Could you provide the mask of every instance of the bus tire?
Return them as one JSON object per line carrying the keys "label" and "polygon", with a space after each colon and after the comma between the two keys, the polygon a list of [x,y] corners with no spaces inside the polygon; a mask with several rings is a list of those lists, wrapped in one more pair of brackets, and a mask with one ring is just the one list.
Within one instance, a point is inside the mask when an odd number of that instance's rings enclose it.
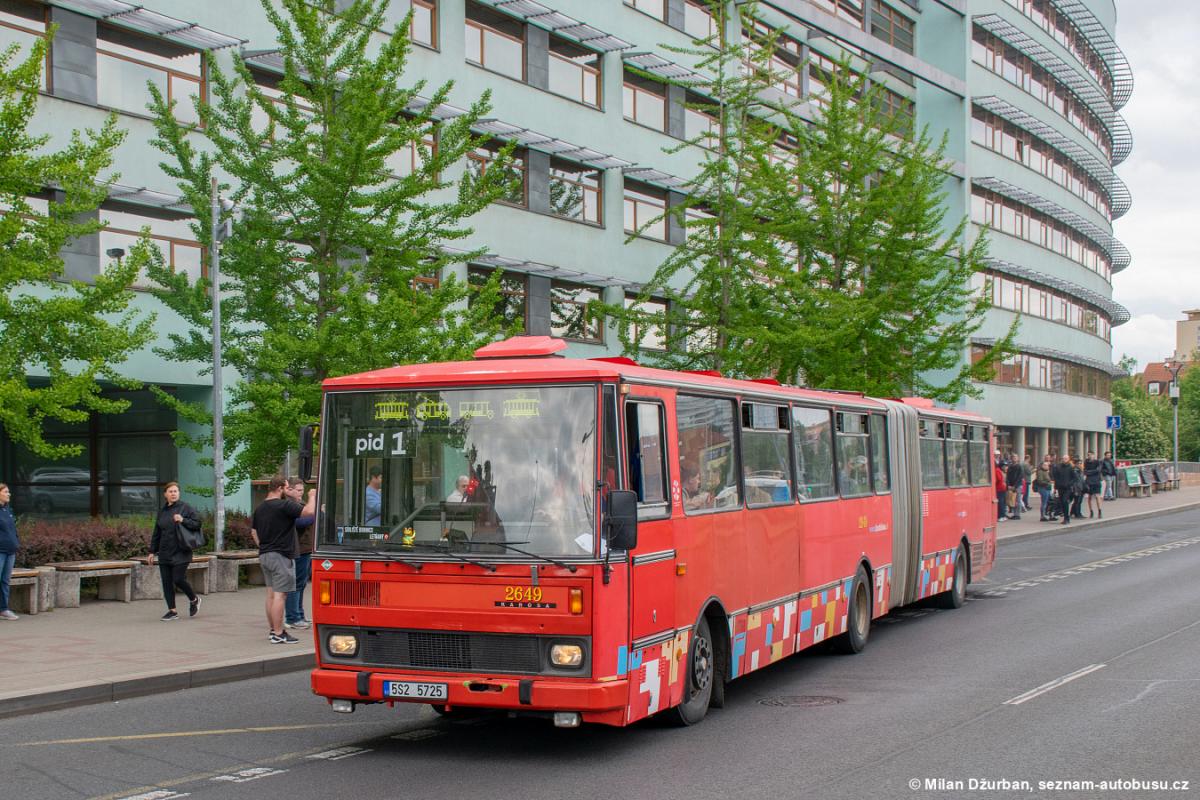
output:
{"label": "bus tire", "polygon": [[965,602],[966,587],[969,579],[968,567],[964,547],[960,546],[954,563],[953,586],[948,590],[939,594],[938,600],[941,607],[948,609],[956,609],[961,607]]}
{"label": "bus tire", "polygon": [[847,617],[847,632],[834,640],[835,651],[848,655],[860,653],[866,646],[869,635],[872,615],[870,584],[865,567],[860,564],[849,594]]}
{"label": "bus tire", "polygon": [[684,698],[680,704],[670,709],[666,715],[669,722],[679,726],[688,726],[701,722],[708,710],[716,677],[714,645],[709,625],[706,619],[702,617],[696,627],[690,643],[684,687]]}

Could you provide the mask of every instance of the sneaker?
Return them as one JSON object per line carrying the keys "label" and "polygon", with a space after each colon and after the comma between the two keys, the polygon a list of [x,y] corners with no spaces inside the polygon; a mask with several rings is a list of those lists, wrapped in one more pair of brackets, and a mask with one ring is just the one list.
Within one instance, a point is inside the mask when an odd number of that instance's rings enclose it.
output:
{"label": "sneaker", "polygon": [[160,617],[161,621],[173,621],[179,619],[179,616],[177,612],[168,610],[161,618]]}
{"label": "sneaker", "polygon": [[270,639],[271,643],[280,644],[290,644],[299,643],[298,639],[292,636],[285,630],[280,633],[271,632]]}
{"label": "sneaker", "polygon": [[194,600],[190,601],[189,606],[189,616],[194,617],[198,612],[200,606],[202,602],[202,598],[198,595]]}
{"label": "sneaker", "polygon": [[0,611],[0,619],[9,620],[15,620],[19,619],[19,616],[9,609],[4,609],[6,610]]}
{"label": "sneaker", "polygon": [[306,620],[302,619],[294,622],[286,622],[285,627],[293,629],[308,629],[311,627],[311,623]]}

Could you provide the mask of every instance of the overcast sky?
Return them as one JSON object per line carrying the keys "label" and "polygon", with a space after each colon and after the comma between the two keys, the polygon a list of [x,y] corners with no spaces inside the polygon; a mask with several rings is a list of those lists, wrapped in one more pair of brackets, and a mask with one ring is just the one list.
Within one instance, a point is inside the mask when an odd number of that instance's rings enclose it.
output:
{"label": "overcast sky", "polygon": [[1133,132],[1133,154],[1116,170],[1132,191],[1132,209],[1115,223],[1115,234],[1132,252],[1132,266],[1113,277],[1114,299],[1131,310],[1132,320],[1112,331],[1114,363],[1126,354],[1138,359],[1139,369],[1174,352],[1176,320],[1183,318],[1182,310],[1200,308],[1200,69],[1200,3],[1195,0],[1117,0],[1116,40],[1131,62],[1135,91],[1122,112]]}

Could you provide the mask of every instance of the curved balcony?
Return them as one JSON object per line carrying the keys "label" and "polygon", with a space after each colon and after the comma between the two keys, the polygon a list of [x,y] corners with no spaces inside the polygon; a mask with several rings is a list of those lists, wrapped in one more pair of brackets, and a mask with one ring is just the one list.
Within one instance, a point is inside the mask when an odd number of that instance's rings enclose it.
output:
{"label": "curved balcony", "polygon": [[1112,218],[1116,219],[1128,212],[1132,202],[1131,194],[1127,186],[1115,173],[1109,164],[1094,155],[1085,147],[1046,123],[998,97],[991,95],[972,98],[973,103],[1049,144],[1081,167],[1104,187],[1108,193]]}
{"label": "curved balcony", "polygon": [[1010,22],[996,14],[973,16],[973,22],[1025,56],[1045,70],[1077,97],[1103,123],[1112,143],[1112,164],[1120,164],[1132,151],[1132,135],[1128,125],[1102,90],[1088,78]]}
{"label": "curved balcony", "polygon": [[1050,0],[1051,4],[1073,24],[1083,35],[1091,46],[1102,58],[1112,79],[1113,106],[1117,109],[1122,108],[1130,98],[1134,83],[1133,74],[1128,59],[1115,42],[1111,34],[1095,16],[1082,0]]}
{"label": "curved balcony", "polygon": [[[1035,346],[1022,342],[1017,344],[1017,349],[1020,353],[1073,363],[1082,366],[1091,368],[1108,373],[1111,377],[1122,377],[1128,374],[1120,367],[1111,363],[1085,357],[1076,354],[1050,348]],[[993,338],[979,337],[972,337],[971,343],[987,347],[995,347],[997,340]]]}

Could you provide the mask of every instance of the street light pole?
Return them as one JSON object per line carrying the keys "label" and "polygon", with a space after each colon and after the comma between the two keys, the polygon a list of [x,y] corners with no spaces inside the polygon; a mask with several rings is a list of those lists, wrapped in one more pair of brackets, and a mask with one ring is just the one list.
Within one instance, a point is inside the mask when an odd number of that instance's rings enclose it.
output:
{"label": "street light pole", "polygon": [[1178,421],[1179,389],[1178,376],[1184,367],[1186,363],[1171,358],[1164,361],[1164,365],[1170,372],[1172,379],[1169,389],[1169,394],[1173,408],[1173,468],[1172,479],[1179,479],[1179,454]]}

